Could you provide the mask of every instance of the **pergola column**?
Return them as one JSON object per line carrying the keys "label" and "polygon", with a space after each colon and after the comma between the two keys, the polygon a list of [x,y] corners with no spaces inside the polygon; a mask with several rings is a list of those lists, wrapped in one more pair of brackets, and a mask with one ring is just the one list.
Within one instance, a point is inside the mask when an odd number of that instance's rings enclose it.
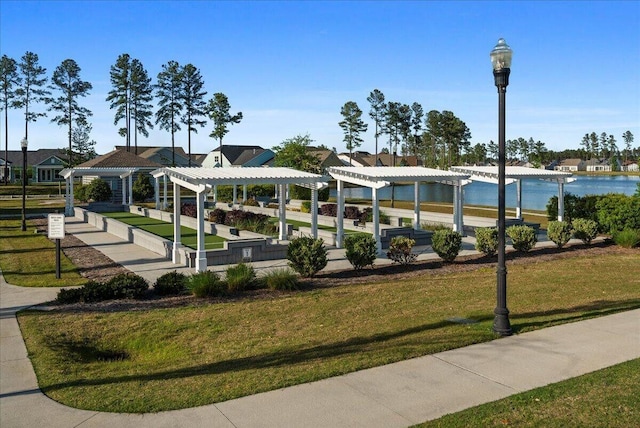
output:
{"label": "pergola column", "polygon": [[244,186],[243,184],[243,203],[247,201],[247,187],[249,187],[245,184]]}
{"label": "pergola column", "polygon": [[516,211],[516,218],[521,220],[522,218],[522,180],[517,178],[516,183],[516,196],[517,200]]}
{"label": "pergola column", "polygon": [[337,222],[336,245],[337,248],[342,248],[343,244],[344,224],[344,220],[343,216],[344,212],[344,182],[341,180],[337,180]]}
{"label": "pergola column", "polygon": [[558,221],[563,221],[564,215],[564,181],[560,179],[559,181],[558,179]]}
{"label": "pergola column", "polygon": [[279,240],[285,240],[288,238],[286,232],[286,211],[285,190],[285,184],[278,184],[279,190]]}
{"label": "pergola column", "polygon": [[233,194],[232,201],[233,205],[236,205],[237,203],[237,185],[234,184],[233,187]]}
{"label": "pergola column", "polygon": [[204,188],[197,192],[197,199],[196,203],[197,207],[197,242],[196,265],[196,272],[202,272],[207,270],[207,259],[204,241],[205,241],[204,228],[204,201],[206,188]]}
{"label": "pergola column", "polygon": [[154,182],[155,202],[155,208],[156,210],[160,210],[160,203],[159,184],[159,177],[154,177]]}
{"label": "pergola column", "polygon": [[168,191],[167,187],[168,179],[167,175],[163,176],[163,185],[164,189],[163,196],[163,209],[167,209],[168,207],[167,197]]}
{"label": "pergola column", "polygon": [[317,219],[318,211],[318,191],[317,187],[312,187],[311,198],[311,230],[313,238],[317,240],[318,234],[318,217]]}
{"label": "pergola column", "polygon": [[372,209],[373,231],[373,236],[375,241],[377,254],[378,253],[379,255],[382,251],[381,241],[379,227],[379,209],[378,190],[375,186],[372,189]]}
{"label": "pergola column", "polygon": [[420,230],[420,182],[417,180],[414,184],[414,211],[413,226],[414,230]]}
{"label": "pergola column", "polygon": [[172,257],[173,264],[178,264],[180,260],[179,254],[179,250],[181,247],[181,232],[180,219],[181,211],[180,206],[181,202],[180,201],[181,197],[180,192],[181,188],[180,188],[179,184],[174,182],[173,185],[173,215],[174,237]]}
{"label": "pergola column", "polygon": [[217,202],[217,185],[214,185],[213,188],[213,204],[215,205]]}
{"label": "pergola column", "polygon": [[463,192],[463,185],[461,181],[457,181],[454,185],[454,195],[457,194],[456,202],[454,205],[454,230],[464,235],[463,209],[463,199],[464,201]]}
{"label": "pergola column", "polygon": [[130,174],[128,177],[128,205],[132,205],[133,203],[133,195],[132,191],[133,179],[133,174]]}
{"label": "pergola column", "polygon": [[122,196],[121,201],[122,205],[126,205],[126,177],[123,177],[121,178],[122,182]]}

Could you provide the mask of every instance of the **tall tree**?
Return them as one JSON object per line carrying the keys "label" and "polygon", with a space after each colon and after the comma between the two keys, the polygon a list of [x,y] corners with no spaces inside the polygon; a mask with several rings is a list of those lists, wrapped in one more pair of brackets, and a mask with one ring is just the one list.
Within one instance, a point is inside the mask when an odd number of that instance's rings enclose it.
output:
{"label": "tall tree", "polygon": [[29,122],[35,122],[40,117],[46,117],[46,112],[39,113],[29,109],[34,104],[48,102],[50,93],[46,88],[47,77],[45,68],[39,65],[38,55],[31,52],[26,52],[18,66],[20,71],[21,85],[17,88],[15,92],[17,100],[15,104],[17,108],[25,108],[25,138],[28,138],[28,126]]}
{"label": "tall tree", "polygon": [[275,154],[274,163],[276,167],[287,167],[312,173],[321,174],[322,170],[320,159],[316,156],[309,152],[308,148],[313,141],[308,134],[305,135],[298,135],[292,138],[284,140],[280,145],[272,148]]}
{"label": "tall tree", "polygon": [[214,128],[209,137],[219,140],[220,154],[220,167],[223,167],[223,156],[222,152],[223,148],[223,138],[228,132],[227,125],[232,125],[240,122],[243,118],[242,111],[232,116],[229,112],[231,108],[226,95],[222,93],[215,93],[208,103],[207,108],[208,117],[214,122]]}
{"label": "tall tree", "polygon": [[88,108],[79,106],[78,102],[78,98],[87,96],[92,88],[91,83],[84,81],[80,78],[80,68],[76,62],[72,59],[66,59],[55,69],[52,78],[51,89],[59,91],[59,97],[51,99],[51,104],[49,110],[55,111],[58,115],[50,120],[60,126],[67,126],[69,157],[68,161],[70,166],[77,165],[73,161],[72,138],[72,131],[74,123],[77,125],[86,125],[87,117],[93,114]]}
{"label": "tall tree", "polygon": [[387,106],[385,102],[385,98],[383,93],[377,89],[374,89],[367,99],[371,106],[369,113],[369,115],[375,124],[375,155],[378,156],[378,138],[383,132],[383,123],[385,119]]}
{"label": "tall tree", "polygon": [[592,149],[591,140],[588,133],[583,136],[580,145],[585,148],[584,149],[586,156],[587,160],[591,158]]}
{"label": "tall tree", "polygon": [[3,173],[5,185],[8,184],[9,172],[7,158],[8,160],[8,143],[9,139],[8,128],[8,108],[16,108],[16,87],[21,86],[21,79],[17,71],[17,62],[11,58],[4,54],[0,60],[0,78],[1,94],[0,92],[1,102],[0,109],[3,109],[5,113],[5,152],[4,175]]}
{"label": "tall tree", "polygon": [[491,139],[487,145],[487,150],[488,154],[492,160],[496,160],[498,159],[499,151],[499,147],[497,143],[496,143],[492,140]]}
{"label": "tall tree", "polygon": [[344,119],[338,123],[344,132],[344,136],[343,140],[350,154],[349,159],[350,165],[352,165],[351,159],[353,150],[356,148],[361,146],[363,140],[360,136],[360,132],[366,132],[368,126],[362,121],[362,111],[354,101],[347,101],[341,109],[341,113]]}
{"label": "tall tree", "polygon": [[384,133],[389,134],[389,152],[393,160],[391,166],[395,166],[395,157],[397,153],[397,146],[400,140],[401,115],[400,110],[401,104],[398,102],[389,102],[385,111],[384,128]]}
{"label": "tall tree", "polygon": [[632,146],[634,139],[634,137],[631,131],[627,130],[622,136],[623,140],[625,144],[625,162],[627,161],[628,157],[632,150]]}
{"label": "tall tree", "polygon": [[183,80],[182,95],[182,102],[185,110],[181,120],[183,124],[187,126],[188,140],[188,146],[189,166],[191,166],[191,131],[197,133],[197,126],[202,127],[206,125],[206,121],[199,118],[206,116],[206,102],[203,100],[207,92],[203,90],[204,82],[199,70],[191,64],[187,64],[182,71]]}
{"label": "tall tree", "polygon": [[413,130],[413,136],[412,141],[409,148],[409,152],[418,157],[421,150],[421,144],[420,133],[422,130],[422,123],[424,115],[423,107],[419,103],[415,102],[411,106],[412,115],[411,116],[411,126]]}
{"label": "tall tree", "polygon": [[425,141],[425,145],[423,151],[423,158],[427,160],[427,166],[431,167],[435,167],[439,166],[439,160],[444,152],[442,121],[442,114],[436,110],[430,110],[425,117],[425,132],[422,137]]}
{"label": "tall tree", "polygon": [[118,133],[125,138],[125,144],[127,151],[130,151],[130,126],[131,116],[130,112],[131,96],[131,82],[130,78],[131,66],[131,58],[127,53],[119,55],[115,64],[110,67],[110,80],[113,88],[108,94],[106,101],[110,102],[110,109],[115,109],[114,125],[117,125],[120,121],[124,119],[124,127],[119,128]]}
{"label": "tall tree", "polygon": [[167,130],[171,133],[172,153],[172,166],[175,166],[175,133],[181,129],[178,120],[183,111],[182,96],[182,71],[180,65],[175,61],[170,61],[162,66],[162,71],[157,75],[156,94],[158,100],[159,108],[156,114],[156,124],[159,124],[161,129]]}
{"label": "tall tree", "polygon": [[151,84],[151,79],[141,62],[137,59],[133,59],[130,64],[130,71],[129,75],[130,81],[129,85],[130,89],[130,117],[133,122],[134,144],[134,153],[138,155],[138,148],[137,139],[139,133],[148,138],[149,133],[147,129],[153,129],[153,124],[151,120],[153,113],[153,107],[152,103],[153,97],[153,87]]}
{"label": "tall tree", "polygon": [[[72,129],[72,150],[74,154],[74,159],[76,159],[76,164],[81,164],[98,156],[95,150],[96,141],[90,139],[90,134],[92,130],[92,125],[88,123],[79,124]],[[65,153],[67,153],[69,159],[71,159],[70,150],[68,149],[64,149]]]}
{"label": "tall tree", "polygon": [[400,135],[402,139],[402,151],[403,155],[408,154],[411,141],[412,110],[410,106],[406,104],[401,104],[398,111],[399,115],[399,121],[398,128]]}

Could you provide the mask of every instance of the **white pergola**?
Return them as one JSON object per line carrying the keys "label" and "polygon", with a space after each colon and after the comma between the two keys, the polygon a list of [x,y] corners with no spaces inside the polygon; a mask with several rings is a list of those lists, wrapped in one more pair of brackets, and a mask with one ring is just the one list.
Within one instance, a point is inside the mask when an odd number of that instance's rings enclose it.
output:
{"label": "white pergola", "polygon": [[[122,205],[131,205],[133,201],[132,190],[132,180],[133,174],[137,172],[140,168],[132,167],[77,167],[64,169],[58,174],[65,179],[65,215],[70,216],[74,216],[74,196],[73,181],[75,176],[119,177],[122,181]],[[127,180],[128,182],[128,190],[127,187]]]}
{"label": "white pergola", "polygon": [[[317,239],[318,190],[327,186],[328,178],[321,175],[309,173],[288,168],[276,167],[272,168],[256,167],[234,168],[230,167],[214,168],[203,168],[173,167],[157,169],[150,174],[156,179],[156,205],[160,204],[158,190],[160,177],[168,178],[173,184],[174,235],[173,252],[173,262],[177,263],[179,256],[178,252],[181,245],[180,220],[180,189],[184,187],[196,193],[197,219],[198,224],[197,235],[196,271],[200,272],[207,269],[207,263],[206,252],[204,248],[204,208],[205,196],[214,186],[225,185],[272,184],[279,188],[278,194],[279,206],[279,240],[286,240],[286,212],[285,187],[292,184],[312,189],[312,199],[311,210],[312,216],[311,227],[313,236]],[[165,200],[166,198],[166,184],[165,186]]]}
{"label": "white pergola", "polygon": [[[558,185],[558,220],[562,222],[564,214],[564,184],[570,183],[576,180],[570,172],[555,171],[533,168],[514,166],[507,166],[505,169],[505,183],[508,185],[515,182],[517,187],[516,193],[517,195],[516,218],[522,219],[522,190],[521,181],[524,179],[538,179],[550,182],[556,182]],[[498,166],[453,166],[450,170],[456,172],[468,174],[472,181],[479,181],[498,184]]]}
{"label": "white pergola", "polygon": [[372,192],[372,197],[374,232],[374,237],[378,251],[381,252],[381,242],[379,228],[379,211],[378,190],[388,186],[394,182],[414,182],[414,211],[413,226],[415,230],[420,229],[420,207],[419,188],[421,182],[437,182],[454,186],[454,207],[453,218],[454,230],[462,232],[463,226],[463,209],[462,186],[471,182],[466,179],[470,176],[464,173],[446,171],[422,167],[329,167],[327,171],[337,182],[337,197],[338,207],[336,244],[338,248],[342,248],[344,230],[343,226],[344,198],[344,182],[371,188]]}

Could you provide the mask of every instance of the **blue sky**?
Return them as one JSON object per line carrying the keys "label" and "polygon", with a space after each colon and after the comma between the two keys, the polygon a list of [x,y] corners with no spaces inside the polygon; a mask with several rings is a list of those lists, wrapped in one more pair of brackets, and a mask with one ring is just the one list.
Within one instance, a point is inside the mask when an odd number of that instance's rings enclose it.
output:
{"label": "blue sky", "polygon": [[[530,137],[545,142],[549,149],[578,148],[583,134],[592,132],[613,134],[623,148],[621,134],[629,129],[635,136],[635,146],[640,145],[640,1],[509,2],[451,1],[372,2],[286,1],[277,2],[45,1],[0,1],[0,52],[18,60],[27,51],[37,53],[49,76],[64,59],[73,58],[82,69],[82,78],[93,83],[93,91],[81,103],[93,111],[92,124],[98,152],[103,154],[124,141],[113,123],[114,114],[105,99],[110,88],[109,69],[122,52],[140,60],[154,80],[164,63],[174,59],[183,65],[190,62],[201,70],[209,97],[217,91],[228,95],[233,112],[242,111],[245,119],[231,128],[224,141],[228,144],[256,144],[269,148],[299,134],[308,134],[318,143],[344,151],[340,109],[346,101],[355,101],[366,114],[370,110],[366,98],[373,89],[382,90],[388,102],[421,103],[425,110],[449,110],[465,122],[471,131],[473,144],[497,140],[497,96],[488,55],[500,36],[504,37],[515,53],[507,95],[507,138]],[[29,126],[30,149],[66,147],[66,130],[43,118]],[[18,149],[24,130],[24,111],[9,110],[9,149]],[[210,136],[211,123],[192,136],[192,153],[206,153],[218,145]],[[139,145],[170,145],[170,133],[155,128],[148,139],[139,139]],[[370,124],[362,150],[374,151],[373,123],[366,117]],[[186,130],[178,132],[176,142],[186,148]],[[2,117],[2,151],[4,147],[4,113]]]}

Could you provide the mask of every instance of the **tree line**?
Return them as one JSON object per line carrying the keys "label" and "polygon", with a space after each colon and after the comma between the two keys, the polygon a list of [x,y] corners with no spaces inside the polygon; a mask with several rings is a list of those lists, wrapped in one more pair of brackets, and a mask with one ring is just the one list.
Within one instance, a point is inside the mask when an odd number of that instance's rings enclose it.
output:
{"label": "tree line", "polygon": [[[231,108],[227,96],[220,92],[214,93],[210,99],[205,99],[204,81],[199,69],[192,64],[181,65],[174,60],[163,64],[154,84],[140,60],[125,53],[120,55],[110,69],[110,80],[112,88],[106,99],[114,113],[114,125],[119,126],[118,134],[124,138],[126,151],[133,151],[137,155],[138,135],[147,137],[155,125],[171,134],[173,156],[171,165],[175,166],[175,135],[184,124],[187,132],[189,167],[191,163],[191,134],[207,124],[207,119],[212,120],[213,126],[210,136],[218,141],[221,149],[224,136],[228,133],[228,126],[240,122],[243,117],[241,112],[230,114]],[[8,151],[8,109],[24,109],[25,127],[24,137],[28,138],[29,124],[47,116],[47,111],[56,114],[50,121],[67,128],[68,147],[64,149],[68,157],[68,165],[73,166],[95,156],[95,141],[90,140],[91,125],[88,119],[93,114],[89,109],[80,105],[80,100],[90,94],[92,83],[82,80],[80,66],[72,59],[65,59],[54,71],[49,82],[46,68],[40,65],[38,55],[27,51],[18,62],[4,54],[0,60],[0,107],[5,113],[5,152]],[[37,111],[36,107],[46,106],[46,111]],[[154,110],[154,98],[158,108]]]}

